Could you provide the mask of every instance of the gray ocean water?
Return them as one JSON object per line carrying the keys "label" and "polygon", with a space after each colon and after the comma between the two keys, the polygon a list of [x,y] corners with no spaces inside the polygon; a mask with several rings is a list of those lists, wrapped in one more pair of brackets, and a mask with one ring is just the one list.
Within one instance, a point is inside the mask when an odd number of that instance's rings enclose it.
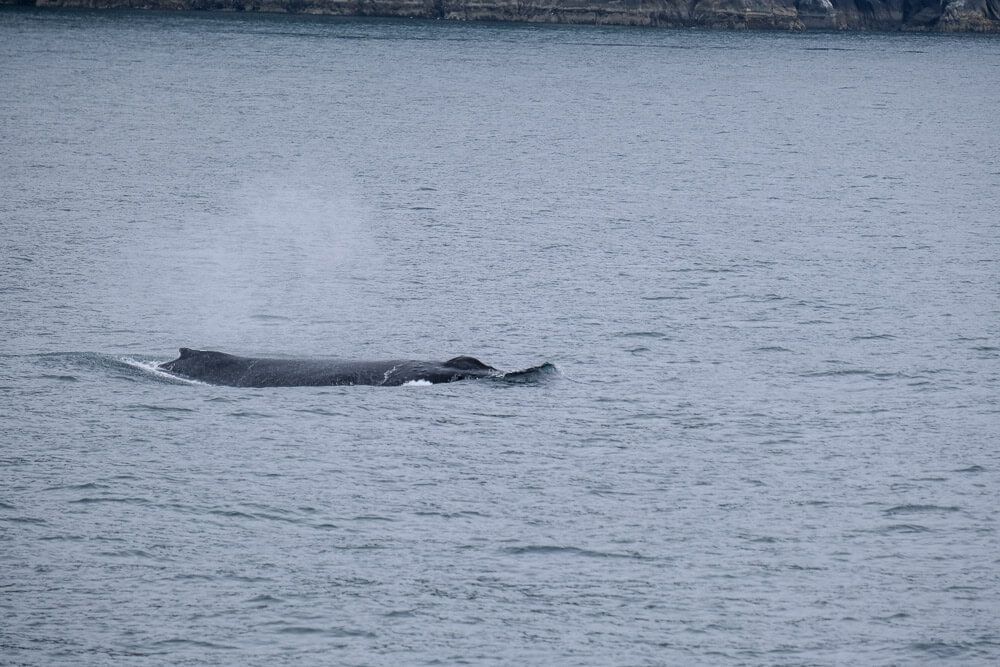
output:
{"label": "gray ocean water", "polygon": [[[578,664],[995,664],[1000,658],[1000,117],[1000,40],[970,36],[745,33],[493,25],[269,16],[5,10],[0,22],[0,664],[128,664]],[[524,384],[471,382],[425,387],[234,389],[171,380],[153,369],[183,346],[273,355],[441,359],[467,353],[506,370],[553,362],[560,373]]]}

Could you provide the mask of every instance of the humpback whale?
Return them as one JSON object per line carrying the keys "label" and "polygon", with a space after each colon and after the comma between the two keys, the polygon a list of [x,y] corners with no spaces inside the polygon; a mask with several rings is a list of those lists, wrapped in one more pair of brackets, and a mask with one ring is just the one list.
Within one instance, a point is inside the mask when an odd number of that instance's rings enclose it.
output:
{"label": "humpback whale", "polygon": [[272,387],[358,385],[397,386],[412,382],[444,383],[477,378],[505,378],[516,380],[530,374],[552,370],[553,366],[549,364],[509,373],[504,373],[472,357],[460,356],[442,362],[409,360],[365,361],[330,359],[298,359],[243,357],[220,352],[180,348],[180,357],[161,364],[157,368],[178,376],[211,384],[239,387]]}

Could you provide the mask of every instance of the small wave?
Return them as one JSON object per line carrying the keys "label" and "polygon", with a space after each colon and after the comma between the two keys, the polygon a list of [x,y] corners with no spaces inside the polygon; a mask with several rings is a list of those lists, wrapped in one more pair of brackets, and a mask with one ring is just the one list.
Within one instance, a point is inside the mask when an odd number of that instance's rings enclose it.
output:
{"label": "small wave", "polygon": [[213,576],[200,573],[179,573],[169,578],[170,580],[183,581],[187,581],[191,580],[198,581],[210,581],[214,579]]}
{"label": "small wave", "polygon": [[85,490],[104,489],[109,488],[109,486],[94,482],[86,482],[86,483],[62,485],[51,486],[44,489],[45,491],[64,490],[72,490],[70,491]]}
{"label": "small wave", "polygon": [[273,581],[272,577],[267,577],[248,575],[243,575],[232,572],[227,572],[220,575],[223,578],[231,581],[235,581],[245,583],[267,583]]}
{"label": "small wave", "polygon": [[125,550],[113,551],[108,551],[98,552],[98,555],[107,557],[118,558],[138,558],[157,559],[154,555],[146,551],[139,549],[123,549]]}
{"label": "small wave", "polygon": [[891,534],[895,533],[910,534],[931,532],[930,528],[917,524],[892,524],[875,530],[875,532],[882,534]]}
{"label": "small wave", "polygon": [[435,516],[449,519],[473,517],[484,517],[489,516],[479,512],[468,510],[467,511],[449,512],[418,511],[414,512],[414,516]]}
{"label": "small wave", "polygon": [[641,338],[664,339],[668,339],[669,337],[666,333],[657,331],[633,331],[629,332],[619,332],[616,336],[627,338]]}
{"label": "small wave", "polygon": [[293,411],[300,413],[312,414],[321,416],[332,417],[349,417],[354,416],[347,412],[336,411],[324,408],[300,408]]}
{"label": "small wave", "polygon": [[227,518],[250,519],[257,519],[256,515],[236,510],[209,510],[208,514],[216,516],[221,516]]}
{"label": "small wave", "polygon": [[380,544],[372,543],[365,543],[361,544],[335,545],[330,548],[339,551],[365,551],[382,550],[386,548],[386,547]]}
{"label": "small wave", "polygon": [[44,375],[39,376],[43,379],[48,379],[60,381],[71,382],[78,382],[79,378],[75,376],[71,375],[42,374]]}
{"label": "small wave", "polygon": [[287,634],[321,634],[325,632],[325,630],[321,628],[306,626],[286,626],[288,627],[283,627],[276,630],[277,632]]}
{"label": "small wave", "polygon": [[955,658],[967,652],[970,648],[968,644],[964,643],[951,643],[943,641],[928,641],[926,642],[917,642],[911,645],[914,650],[930,654],[936,658]]}
{"label": "small wave", "polygon": [[150,500],[139,497],[128,497],[107,496],[103,497],[85,497],[69,501],[70,503],[77,504],[115,503],[149,504]]}
{"label": "small wave", "polygon": [[14,516],[12,517],[0,517],[0,521],[4,521],[14,523],[23,523],[40,525],[48,523],[44,519],[33,517],[26,517]]}
{"label": "small wave", "polygon": [[527,545],[525,546],[510,547],[503,549],[504,552],[513,555],[571,555],[595,558],[628,559],[644,560],[648,558],[634,552],[621,553],[617,552],[607,552],[555,545]]}
{"label": "small wave", "polygon": [[190,413],[195,412],[193,409],[181,407],[153,405],[149,404],[131,404],[126,406],[126,410],[135,411],[164,412],[171,413]]}
{"label": "small wave", "polygon": [[960,511],[962,509],[957,506],[941,506],[926,504],[906,504],[897,506],[884,510],[884,514],[891,515],[929,513],[947,513]]}
{"label": "small wave", "polygon": [[248,512],[232,509],[210,509],[206,513],[213,516],[223,517],[227,519],[276,521],[279,522],[298,524],[303,523],[300,519],[290,516],[284,516],[281,509],[274,509],[270,511]]}
{"label": "small wave", "polygon": [[895,620],[900,620],[910,618],[910,614],[903,612],[899,612],[894,614],[886,616],[878,617],[873,617],[873,620],[885,622]]}
{"label": "small wave", "polygon": [[172,639],[161,640],[153,643],[152,645],[158,647],[176,647],[181,646],[202,649],[225,650],[232,650],[238,648],[234,646],[205,641],[182,638],[170,638]]}
{"label": "small wave", "polygon": [[413,387],[434,386],[430,381],[421,379],[412,380],[402,384],[401,386],[407,387]]}
{"label": "small wave", "polygon": [[961,473],[978,473],[985,472],[987,468],[977,465],[973,465],[966,468],[958,469],[952,472]]}
{"label": "small wave", "polygon": [[835,369],[837,370],[813,371],[800,374],[803,377],[838,377],[861,376],[870,376],[876,373],[874,371],[862,369]]}
{"label": "small wave", "polygon": [[799,377],[814,378],[840,378],[863,377],[869,378],[880,382],[894,380],[910,380],[919,379],[919,376],[915,376],[900,372],[891,372],[868,369],[857,369],[845,368],[801,373]]}
{"label": "small wave", "polygon": [[275,631],[284,634],[306,635],[315,634],[319,634],[337,638],[350,637],[375,638],[376,636],[373,632],[338,627],[324,628],[309,626],[299,626],[292,625],[279,628]]}
{"label": "small wave", "polygon": [[270,595],[265,594],[261,594],[254,597],[246,601],[255,604],[271,604],[284,603],[284,600]]}

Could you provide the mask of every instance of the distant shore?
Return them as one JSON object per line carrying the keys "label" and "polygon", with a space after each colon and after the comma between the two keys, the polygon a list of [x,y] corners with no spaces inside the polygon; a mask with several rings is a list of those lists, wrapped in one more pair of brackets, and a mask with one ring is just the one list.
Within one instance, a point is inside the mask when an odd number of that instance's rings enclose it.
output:
{"label": "distant shore", "polygon": [[102,9],[199,10],[250,12],[296,13],[343,16],[404,17],[451,20],[711,28],[732,29],[883,31],[1000,33],[1000,0],[0,0],[0,5]]}

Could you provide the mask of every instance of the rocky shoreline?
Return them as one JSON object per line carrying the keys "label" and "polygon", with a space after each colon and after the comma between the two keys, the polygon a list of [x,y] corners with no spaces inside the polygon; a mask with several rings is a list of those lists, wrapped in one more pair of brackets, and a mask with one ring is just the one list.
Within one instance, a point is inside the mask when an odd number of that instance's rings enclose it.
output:
{"label": "rocky shoreline", "polygon": [[103,9],[197,10],[300,13],[346,16],[400,17],[476,21],[496,21],[737,29],[811,30],[856,30],[1000,33],[1000,0],[0,0],[0,4]]}

